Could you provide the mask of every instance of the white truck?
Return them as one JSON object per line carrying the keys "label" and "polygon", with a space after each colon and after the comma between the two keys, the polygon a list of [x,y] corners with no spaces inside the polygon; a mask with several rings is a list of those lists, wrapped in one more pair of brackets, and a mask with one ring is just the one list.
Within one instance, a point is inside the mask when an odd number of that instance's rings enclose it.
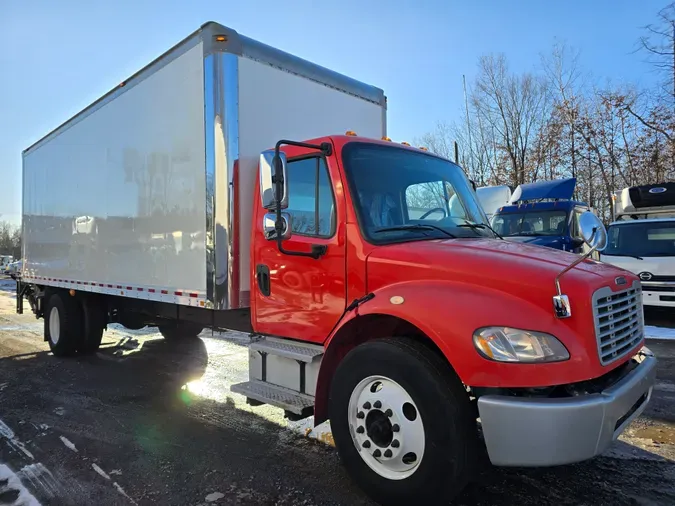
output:
{"label": "white truck", "polygon": [[601,260],[610,263],[637,274],[641,281],[644,306],[667,308],[675,307],[675,183],[662,183],[624,188],[613,195],[614,209],[614,221],[608,226],[608,245],[601,255]]}

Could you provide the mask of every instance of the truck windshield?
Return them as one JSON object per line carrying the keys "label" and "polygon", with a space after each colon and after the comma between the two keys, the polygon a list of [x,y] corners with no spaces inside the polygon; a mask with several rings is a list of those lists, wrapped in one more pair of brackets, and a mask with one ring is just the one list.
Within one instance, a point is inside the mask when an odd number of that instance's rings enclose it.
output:
{"label": "truck windshield", "polygon": [[567,234],[567,212],[560,210],[540,211],[533,209],[526,212],[516,213],[497,214],[493,219],[492,225],[495,231],[504,237],[509,236],[559,236]]}
{"label": "truck windshield", "polygon": [[445,238],[494,237],[467,178],[459,167],[451,162],[435,156],[398,147],[365,143],[353,142],[344,147],[342,156],[348,181],[361,228],[368,241],[375,243],[384,243]]}
{"label": "truck windshield", "polygon": [[608,229],[608,245],[601,255],[617,256],[654,257],[675,256],[675,222],[650,222],[650,220],[640,220],[633,222],[610,225]]}

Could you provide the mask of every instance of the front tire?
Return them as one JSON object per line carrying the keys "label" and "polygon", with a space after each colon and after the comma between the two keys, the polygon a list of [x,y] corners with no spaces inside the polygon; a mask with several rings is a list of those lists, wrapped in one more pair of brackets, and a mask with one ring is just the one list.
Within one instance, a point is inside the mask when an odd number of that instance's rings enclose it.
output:
{"label": "front tire", "polygon": [[330,402],[331,428],[339,454],[353,480],[372,498],[382,505],[446,504],[464,488],[473,469],[476,454],[477,424],[468,396],[460,380],[443,358],[422,344],[402,337],[368,341],[349,352],[338,367],[331,384]]}
{"label": "front tire", "polygon": [[82,328],[81,323],[82,313],[80,305],[74,298],[63,292],[56,292],[49,298],[47,308],[44,319],[45,323],[45,339],[49,344],[51,350],[54,356],[70,356],[75,354],[82,337]]}

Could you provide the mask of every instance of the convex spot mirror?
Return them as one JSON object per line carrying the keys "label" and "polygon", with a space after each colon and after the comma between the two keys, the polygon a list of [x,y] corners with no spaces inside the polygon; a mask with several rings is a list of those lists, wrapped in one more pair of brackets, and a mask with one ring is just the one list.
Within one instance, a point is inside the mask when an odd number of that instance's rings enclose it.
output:
{"label": "convex spot mirror", "polygon": [[[276,221],[276,213],[268,213],[263,216],[263,229],[266,240],[276,240],[277,236],[275,225]],[[281,239],[285,240],[291,237],[292,232],[291,217],[288,213],[282,213],[282,219],[284,227],[281,234]]]}
{"label": "convex spot mirror", "polygon": [[586,211],[579,216],[579,227],[581,236],[586,244],[597,251],[603,251],[607,245],[607,232],[605,227],[598,217],[590,211]]}
{"label": "convex spot mirror", "polygon": [[[261,204],[264,209],[275,210],[278,202],[281,209],[286,209],[288,205],[287,176],[287,159],[285,154],[280,152],[278,157],[275,159],[275,150],[268,150],[261,153],[260,158],[260,192]],[[281,195],[276,195],[275,174],[274,165],[275,161],[280,166],[283,180]]]}

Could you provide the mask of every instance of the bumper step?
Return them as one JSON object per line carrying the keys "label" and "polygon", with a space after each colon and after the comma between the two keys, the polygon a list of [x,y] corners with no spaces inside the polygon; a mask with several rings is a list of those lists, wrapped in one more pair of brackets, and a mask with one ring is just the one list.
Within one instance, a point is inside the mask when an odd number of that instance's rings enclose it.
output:
{"label": "bumper step", "polygon": [[278,407],[296,415],[303,416],[311,416],[314,405],[314,397],[299,393],[289,389],[270,384],[265,382],[254,380],[230,386],[230,391],[243,395],[249,399]]}

